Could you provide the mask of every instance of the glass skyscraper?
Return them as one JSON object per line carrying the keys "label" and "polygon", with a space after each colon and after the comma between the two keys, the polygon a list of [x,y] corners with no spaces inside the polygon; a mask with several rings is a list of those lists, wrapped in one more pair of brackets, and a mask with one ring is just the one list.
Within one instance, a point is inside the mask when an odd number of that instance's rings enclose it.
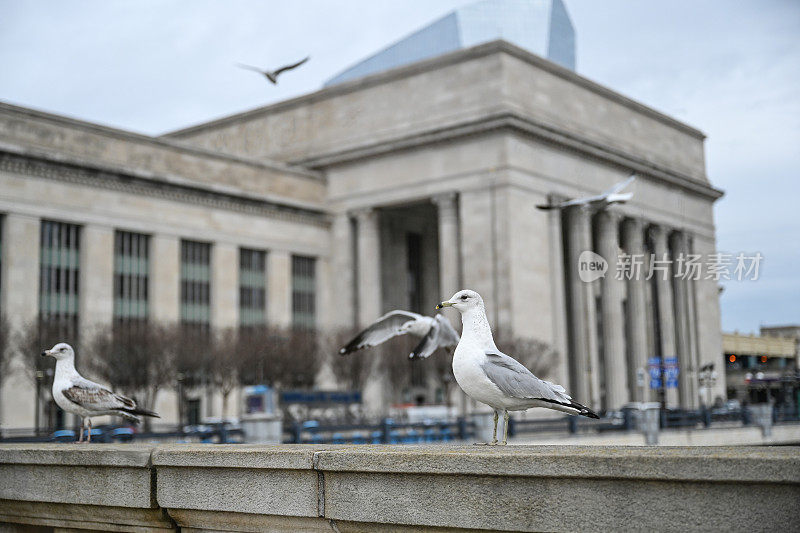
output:
{"label": "glass skyscraper", "polygon": [[575,70],[575,34],[573,26],[562,0],[483,0],[455,10],[408,36],[343,71],[326,82],[327,86],[358,78],[497,39],[503,39],[572,70]]}

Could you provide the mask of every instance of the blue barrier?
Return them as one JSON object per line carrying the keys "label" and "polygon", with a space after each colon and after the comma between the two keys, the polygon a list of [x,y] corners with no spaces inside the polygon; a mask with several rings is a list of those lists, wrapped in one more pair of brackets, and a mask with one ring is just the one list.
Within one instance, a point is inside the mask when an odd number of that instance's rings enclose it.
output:
{"label": "blue barrier", "polygon": [[366,444],[409,444],[427,442],[466,440],[474,436],[474,424],[468,420],[460,419],[453,423],[441,423],[430,420],[420,423],[396,423],[392,418],[385,418],[378,425],[361,424],[325,426],[316,421],[295,422],[284,428],[288,436],[283,443],[309,443],[320,444],[329,443]]}

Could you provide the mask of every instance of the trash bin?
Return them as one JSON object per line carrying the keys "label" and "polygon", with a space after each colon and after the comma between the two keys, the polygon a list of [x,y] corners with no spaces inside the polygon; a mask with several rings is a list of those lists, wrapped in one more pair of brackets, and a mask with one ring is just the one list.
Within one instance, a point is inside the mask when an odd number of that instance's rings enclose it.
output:
{"label": "trash bin", "polygon": [[640,432],[644,435],[646,445],[657,445],[660,426],[660,404],[656,402],[634,402],[626,405],[623,409],[625,416],[627,426]]}
{"label": "trash bin", "polygon": [[773,407],[771,403],[762,403],[758,404],[752,404],[746,408],[750,410],[751,418],[755,424],[761,427],[763,437],[771,437],[773,421]]}

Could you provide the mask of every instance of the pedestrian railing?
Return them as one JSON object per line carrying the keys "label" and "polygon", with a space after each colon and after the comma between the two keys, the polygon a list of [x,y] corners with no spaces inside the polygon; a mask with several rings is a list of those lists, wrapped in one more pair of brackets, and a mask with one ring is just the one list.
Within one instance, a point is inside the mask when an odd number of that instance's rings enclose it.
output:
{"label": "pedestrian railing", "polygon": [[429,443],[471,439],[476,435],[474,422],[461,418],[454,422],[399,423],[390,418],[385,418],[378,424],[360,424],[322,425],[315,421],[295,422],[284,426],[284,443],[343,444],[390,444]]}
{"label": "pedestrian railing", "polygon": [[[452,422],[429,421],[416,423],[406,423],[387,418],[378,423],[334,424],[321,424],[315,420],[285,424],[283,430],[283,443],[344,444],[390,444],[429,443],[470,440],[476,437],[476,425],[471,419],[460,418]],[[159,431],[139,432],[127,426],[105,426],[92,429],[92,442],[176,442],[223,443],[244,442],[245,436],[241,427],[216,423],[207,425],[163,428]],[[634,410],[623,410],[595,419],[573,416],[537,419],[509,419],[509,437],[525,434],[584,434],[638,429]],[[741,424],[747,426],[759,423],[748,406],[737,409],[660,410],[660,429],[682,428],[687,429]],[[32,429],[5,430],[0,437],[0,442],[14,443],[37,442],[76,442],[78,430],[60,429],[46,435]],[[800,409],[793,405],[773,406],[772,418],[773,424],[800,423]]]}

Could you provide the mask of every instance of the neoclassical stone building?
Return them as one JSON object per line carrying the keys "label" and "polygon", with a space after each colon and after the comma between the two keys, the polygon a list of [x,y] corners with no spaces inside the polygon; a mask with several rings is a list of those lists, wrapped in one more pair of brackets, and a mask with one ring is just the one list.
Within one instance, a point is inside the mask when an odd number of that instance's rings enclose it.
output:
{"label": "neoclassical stone building", "polygon": [[[599,408],[617,408],[631,400],[656,399],[656,392],[637,384],[637,373],[652,357],[679,359],[679,386],[665,394],[669,406],[694,407],[698,402],[697,368],[720,357],[721,339],[717,282],[668,278],[619,280],[612,275],[588,284],[578,278],[578,255],[588,249],[612,259],[621,252],[675,256],[684,251],[707,255],[716,251],[712,204],[722,195],[707,180],[702,132],[505,41],[494,41],[327,87],[317,92],[153,138],[8,105],[0,105],[0,212],[2,216],[2,268],[0,310],[17,321],[48,313],[68,314],[84,328],[136,312],[160,320],[201,321],[213,328],[263,321],[330,328],[366,324],[390,308],[405,308],[431,313],[436,302],[465,286],[482,293],[496,328],[549,342],[559,354],[549,377],[568,385],[575,398]],[[536,210],[536,204],[603,191],[635,171],[634,200],[605,212]],[[3,388],[4,421],[17,426],[18,388]],[[132,279],[148,288],[117,292],[114,285]],[[75,279],[75,283],[46,281],[44,271]],[[249,289],[265,296],[260,299],[240,298]],[[724,395],[725,383],[718,383],[716,394]]]}

